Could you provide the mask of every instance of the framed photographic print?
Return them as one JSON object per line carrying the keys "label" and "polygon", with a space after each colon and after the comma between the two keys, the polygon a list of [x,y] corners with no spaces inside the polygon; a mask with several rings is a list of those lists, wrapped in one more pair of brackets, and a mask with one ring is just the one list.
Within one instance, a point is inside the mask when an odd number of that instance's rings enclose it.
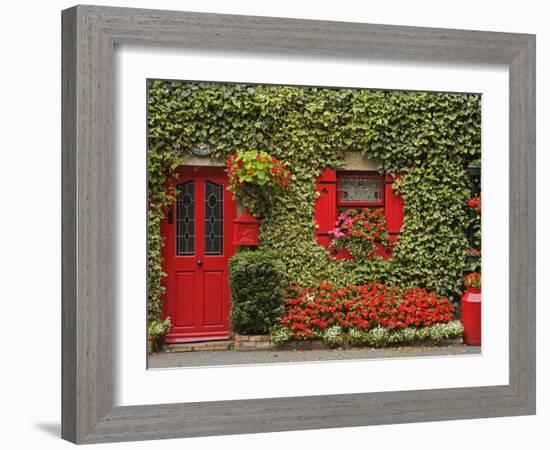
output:
{"label": "framed photographic print", "polygon": [[184,437],[530,414],[535,412],[535,41],[533,35],[86,6],[63,10],[63,438],[80,443]]}

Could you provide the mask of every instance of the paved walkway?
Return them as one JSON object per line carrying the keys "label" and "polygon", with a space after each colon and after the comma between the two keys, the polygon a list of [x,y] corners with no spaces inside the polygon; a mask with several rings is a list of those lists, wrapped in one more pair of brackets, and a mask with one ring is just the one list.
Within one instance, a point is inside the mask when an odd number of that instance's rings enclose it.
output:
{"label": "paved walkway", "polygon": [[462,344],[454,344],[449,346],[423,347],[395,347],[380,349],[369,348],[322,350],[284,350],[280,351],[272,350],[237,351],[232,350],[216,351],[200,351],[176,353],[162,353],[149,356],[149,368],[193,367],[202,366],[232,365],[294,362],[340,360],[387,358],[420,357],[464,355],[481,354],[481,348],[476,346],[466,346]]}

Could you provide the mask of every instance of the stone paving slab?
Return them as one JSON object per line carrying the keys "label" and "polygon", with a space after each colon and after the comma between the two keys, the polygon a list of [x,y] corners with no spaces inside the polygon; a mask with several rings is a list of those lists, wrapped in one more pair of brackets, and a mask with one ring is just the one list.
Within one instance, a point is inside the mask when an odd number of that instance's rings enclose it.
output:
{"label": "stone paving slab", "polygon": [[148,369],[179,367],[187,367],[254,364],[300,362],[315,361],[348,360],[386,358],[423,357],[467,355],[481,354],[481,347],[475,346],[468,346],[461,344],[453,344],[444,346],[414,346],[394,347],[381,349],[369,348],[322,350],[259,350],[244,352],[231,350],[210,352],[206,351],[198,351],[179,353],[161,353],[148,356]]}

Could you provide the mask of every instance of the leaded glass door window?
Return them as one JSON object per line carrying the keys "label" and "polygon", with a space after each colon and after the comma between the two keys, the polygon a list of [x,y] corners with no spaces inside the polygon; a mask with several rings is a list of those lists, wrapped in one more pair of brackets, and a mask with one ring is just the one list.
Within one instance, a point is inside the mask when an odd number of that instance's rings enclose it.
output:
{"label": "leaded glass door window", "polygon": [[223,196],[224,192],[223,185],[214,183],[206,180],[205,184],[204,207],[204,246],[206,255],[221,255],[223,252]]}
{"label": "leaded glass door window", "polygon": [[176,254],[179,256],[185,256],[194,255],[195,251],[195,229],[196,215],[195,206],[196,202],[195,195],[195,181],[189,182],[177,185],[176,210]]}

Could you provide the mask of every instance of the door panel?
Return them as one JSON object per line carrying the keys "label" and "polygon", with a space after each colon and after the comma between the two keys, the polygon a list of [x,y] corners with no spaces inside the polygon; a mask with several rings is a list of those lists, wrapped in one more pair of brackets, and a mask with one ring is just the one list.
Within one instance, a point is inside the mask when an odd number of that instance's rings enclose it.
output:
{"label": "door panel", "polygon": [[223,281],[224,271],[204,271],[204,326],[222,325],[223,321],[223,305],[218,299],[223,297]]}
{"label": "door panel", "polygon": [[190,271],[191,272],[179,272],[175,273],[176,282],[175,287],[176,293],[175,291],[176,298],[180,299],[180,301],[176,302],[172,319],[173,324],[177,327],[192,327],[194,323],[194,311],[192,299],[195,297],[195,273]]}
{"label": "door panel", "polygon": [[163,256],[166,275],[164,282],[166,289],[163,314],[172,318],[172,326],[166,338],[167,343],[216,339],[223,339],[229,337],[229,317],[230,305],[228,281],[228,260],[235,250],[230,238],[236,207],[231,193],[227,191],[227,178],[222,168],[190,167],[182,167],[176,171],[175,175],[167,184],[167,188],[176,188],[176,200],[167,213],[161,225],[161,230],[164,241]]}

